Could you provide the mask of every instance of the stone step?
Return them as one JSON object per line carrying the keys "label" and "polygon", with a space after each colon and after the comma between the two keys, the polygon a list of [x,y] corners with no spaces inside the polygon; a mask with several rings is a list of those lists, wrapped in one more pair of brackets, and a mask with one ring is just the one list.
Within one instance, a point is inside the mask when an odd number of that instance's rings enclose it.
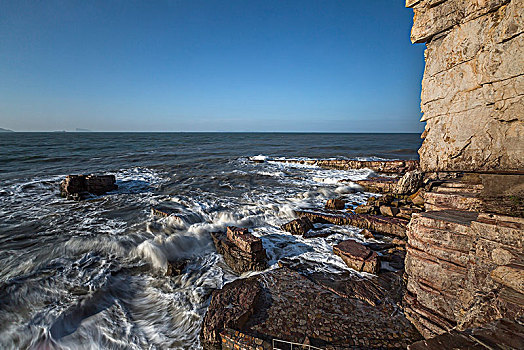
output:
{"label": "stone step", "polygon": [[479,211],[482,206],[482,201],[474,194],[467,194],[432,192],[426,192],[424,195],[424,204],[426,211],[436,211],[450,209],[454,210],[469,211]]}

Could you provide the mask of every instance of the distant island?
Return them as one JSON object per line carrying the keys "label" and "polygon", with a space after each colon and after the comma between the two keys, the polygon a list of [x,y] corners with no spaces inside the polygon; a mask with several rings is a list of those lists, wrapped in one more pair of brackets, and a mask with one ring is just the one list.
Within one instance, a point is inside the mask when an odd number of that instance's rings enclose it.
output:
{"label": "distant island", "polygon": [[75,131],[78,132],[91,132],[92,130],[81,128],[76,128]]}
{"label": "distant island", "polygon": [[0,132],[15,132],[12,130],[8,129],[0,128]]}

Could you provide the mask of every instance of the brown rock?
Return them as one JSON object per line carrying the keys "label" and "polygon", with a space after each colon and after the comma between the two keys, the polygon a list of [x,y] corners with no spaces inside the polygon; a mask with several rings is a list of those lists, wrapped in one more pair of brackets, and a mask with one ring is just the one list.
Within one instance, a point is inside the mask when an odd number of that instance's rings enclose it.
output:
{"label": "brown rock", "polygon": [[[250,271],[261,271],[267,268],[267,258],[265,250],[263,248],[252,252],[243,250],[236,244],[228,238],[226,234],[219,232],[215,232],[210,234],[214,242],[215,247],[218,253],[222,254],[226,263],[237,273],[242,273]],[[252,249],[255,248],[247,244],[241,243],[241,245],[249,247],[248,249]]]}
{"label": "brown rock", "polygon": [[304,235],[310,230],[314,229],[313,223],[306,217],[301,217],[299,218],[291,221],[281,226],[281,229],[285,231],[289,232],[295,235]]}
{"label": "brown rock", "polygon": [[333,252],[341,257],[344,262],[350,267],[358,271],[362,271],[375,274],[378,272],[380,265],[378,254],[374,252],[362,244],[352,240],[347,240],[338,244],[333,247]]}
{"label": "brown rock", "polygon": [[233,243],[239,248],[245,252],[250,253],[255,253],[262,250],[262,243],[261,239],[248,232],[248,228],[240,228],[232,226],[228,226],[226,231],[227,237]]}
{"label": "brown rock", "polygon": [[423,189],[419,189],[417,192],[410,196],[409,197],[410,201],[415,205],[420,206],[424,206],[424,193],[425,193]]}
{"label": "brown rock", "polygon": [[385,216],[389,216],[393,217],[398,215],[397,214],[400,212],[399,208],[387,206],[380,206],[380,213]]}
{"label": "brown rock", "polygon": [[343,210],[345,207],[345,201],[340,199],[329,199],[326,204],[325,207],[325,209],[339,210]]}
{"label": "brown rock", "polygon": [[355,208],[354,212],[357,214],[366,214],[371,213],[374,211],[374,207],[369,205],[359,205],[359,206]]}
{"label": "brown rock", "polygon": [[370,239],[375,239],[375,237],[373,233],[369,230],[367,229],[363,229],[360,233],[364,235],[365,238]]}
{"label": "brown rock", "polygon": [[386,193],[393,192],[399,179],[392,177],[377,177],[375,178],[371,178],[363,180],[358,180],[354,182],[363,187],[366,191],[370,192],[379,193]]}
{"label": "brown rock", "polygon": [[60,183],[60,188],[61,196],[70,199],[79,200],[84,199],[91,194],[96,195],[101,195],[118,188],[116,184],[116,179],[114,175],[69,175]]}
{"label": "brown rock", "polygon": [[316,160],[294,160],[289,159],[285,160],[273,160],[276,161],[286,163],[293,163],[314,165],[328,169],[337,169],[344,170],[368,168],[378,173],[397,174],[402,174],[408,171],[417,169],[419,166],[419,162],[415,160],[399,160],[377,161],[364,161],[340,159]]}
{"label": "brown rock", "polygon": [[256,277],[245,279],[239,279],[227,284],[220,290],[214,291],[212,295],[211,302],[202,323],[202,329],[200,335],[201,342],[205,349],[219,348],[221,344],[221,340],[220,333],[227,328],[240,329],[254,312],[262,291],[261,287]]}

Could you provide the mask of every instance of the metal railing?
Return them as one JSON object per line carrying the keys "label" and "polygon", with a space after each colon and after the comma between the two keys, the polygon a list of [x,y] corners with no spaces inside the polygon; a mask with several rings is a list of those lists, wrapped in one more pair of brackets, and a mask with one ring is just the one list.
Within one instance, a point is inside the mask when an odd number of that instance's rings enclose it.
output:
{"label": "metal railing", "polygon": [[310,345],[291,342],[283,340],[276,339],[272,339],[272,346],[273,350],[294,350],[292,349],[299,350],[299,349],[306,350],[322,350],[322,349]]}

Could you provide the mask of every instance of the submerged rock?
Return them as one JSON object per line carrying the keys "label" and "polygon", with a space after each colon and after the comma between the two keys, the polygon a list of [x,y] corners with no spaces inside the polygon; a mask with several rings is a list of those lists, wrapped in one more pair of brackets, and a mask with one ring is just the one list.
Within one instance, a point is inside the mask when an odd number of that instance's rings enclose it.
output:
{"label": "submerged rock", "polygon": [[228,227],[226,233],[218,232],[211,233],[217,252],[223,255],[225,261],[235,272],[240,273],[251,271],[260,271],[267,268],[267,257],[260,238],[254,236],[245,229],[234,227]]}
{"label": "submerged rock", "polygon": [[307,234],[309,230],[313,230],[315,228],[314,227],[311,221],[306,217],[301,217],[299,218],[291,221],[281,226],[281,229],[285,231],[289,232],[295,235],[305,235]]}
{"label": "submerged rock", "polygon": [[166,276],[176,276],[181,275],[184,269],[187,265],[187,261],[181,260],[178,261],[168,262],[166,273]]}
{"label": "submerged rock", "polygon": [[334,246],[333,251],[336,255],[340,256],[345,263],[350,267],[358,271],[362,271],[375,274],[378,272],[380,265],[378,254],[362,244],[357,242],[354,240],[346,240]]}
{"label": "submerged rock", "polygon": [[86,198],[90,195],[101,195],[119,188],[116,184],[116,179],[114,175],[68,175],[60,184],[60,195],[68,199],[81,200]]}

